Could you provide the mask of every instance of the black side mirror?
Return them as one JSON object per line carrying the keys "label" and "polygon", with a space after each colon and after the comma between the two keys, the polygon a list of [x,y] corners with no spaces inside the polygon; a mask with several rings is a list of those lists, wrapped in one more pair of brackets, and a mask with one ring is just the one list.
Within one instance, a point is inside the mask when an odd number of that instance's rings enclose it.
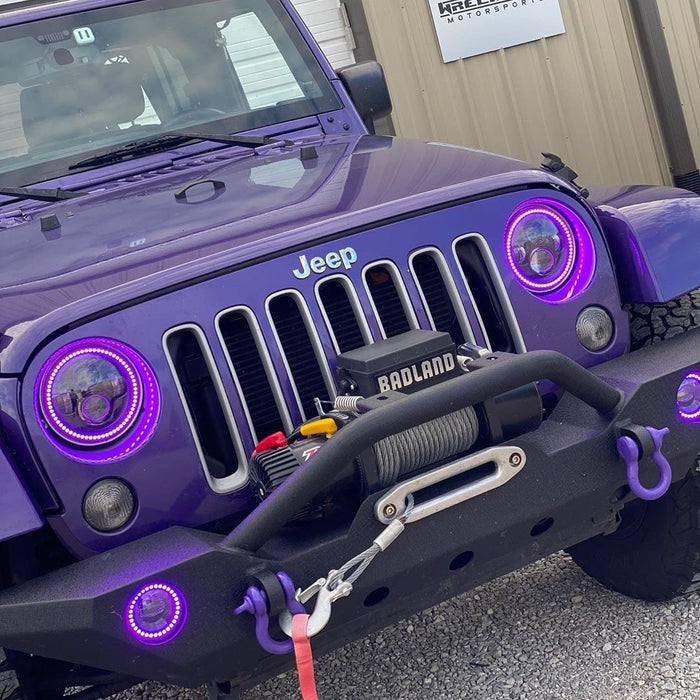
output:
{"label": "black side mirror", "polygon": [[375,61],[365,61],[339,70],[338,75],[370,132],[374,134],[374,121],[390,114],[392,110],[391,100],[383,70],[380,64]]}

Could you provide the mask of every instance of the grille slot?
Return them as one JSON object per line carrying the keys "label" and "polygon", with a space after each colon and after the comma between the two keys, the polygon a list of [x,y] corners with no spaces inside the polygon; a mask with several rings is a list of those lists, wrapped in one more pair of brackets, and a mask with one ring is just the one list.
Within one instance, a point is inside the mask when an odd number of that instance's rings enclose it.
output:
{"label": "grille slot", "polygon": [[303,420],[317,415],[314,398],[329,401],[334,393],[333,383],[318,338],[317,333],[301,296],[295,292],[287,292],[271,297],[268,301],[268,311],[284,358],[288,369],[293,388],[298,399]]}
{"label": "grille slot", "polygon": [[416,319],[407,293],[397,269],[392,263],[384,262],[367,268],[364,274],[364,281],[384,337],[389,338],[419,327]]}
{"label": "grille slot", "polygon": [[458,346],[468,340],[474,340],[457,290],[441,253],[435,249],[431,249],[414,254],[411,258],[410,265],[415,279],[426,311],[432,326],[435,330],[449,333],[453,340]]}
{"label": "grille slot", "polygon": [[283,403],[281,395],[261,333],[251,313],[242,309],[235,309],[221,314],[217,324],[221,339],[226,349],[231,369],[245,407],[254,443],[275,432],[288,430],[292,427],[290,420]]}
{"label": "grille slot", "polygon": [[454,245],[455,254],[460,265],[467,285],[473,298],[476,312],[479,316],[490,350],[506,352],[524,352],[524,345],[516,319],[488,247],[481,237],[471,235],[458,240]]}
{"label": "grille slot", "polygon": [[219,492],[238,487],[246,480],[246,463],[242,456],[242,446],[211,352],[201,329],[196,326],[185,326],[169,331],[163,338],[167,357],[182,400],[202,464],[211,486]]}
{"label": "grille slot", "polygon": [[372,340],[354,290],[346,277],[334,277],[325,280],[318,285],[317,293],[322,312],[333,339],[336,351],[340,354],[361,347]]}

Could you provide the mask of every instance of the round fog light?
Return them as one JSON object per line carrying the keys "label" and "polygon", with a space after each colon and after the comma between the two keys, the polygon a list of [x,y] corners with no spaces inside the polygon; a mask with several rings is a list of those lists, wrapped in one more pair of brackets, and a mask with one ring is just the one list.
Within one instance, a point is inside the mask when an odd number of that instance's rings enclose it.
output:
{"label": "round fog light", "polygon": [[700,373],[691,373],[684,379],[679,388],[677,395],[677,406],[679,415],[681,419],[691,422],[700,422]]}
{"label": "round fog light", "polygon": [[135,506],[135,498],[129,486],[119,479],[105,479],[94,484],[86,493],[83,503],[83,512],[85,519],[93,529],[103,532],[111,532],[121,528],[131,519]]}
{"label": "round fog light", "polygon": [[140,642],[147,644],[163,644],[173,639],[182,628],[186,615],[186,605],[184,595],[172,586],[159,583],[152,583],[141,588],[131,599],[127,607],[127,623],[130,630]]}
{"label": "round fog light", "polygon": [[576,323],[576,332],[579,340],[584,347],[590,351],[595,352],[601,351],[608,347],[612,341],[614,333],[614,323],[608,312],[604,309],[600,307],[588,307],[581,312]]}

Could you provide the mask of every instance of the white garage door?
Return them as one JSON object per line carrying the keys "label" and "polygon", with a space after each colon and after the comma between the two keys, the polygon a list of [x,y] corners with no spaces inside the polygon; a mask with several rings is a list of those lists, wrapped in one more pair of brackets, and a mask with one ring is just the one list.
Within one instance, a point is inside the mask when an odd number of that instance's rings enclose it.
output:
{"label": "white garage door", "polygon": [[355,63],[354,51],[355,47],[354,40],[343,4],[338,0],[291,0],[335,69]]}

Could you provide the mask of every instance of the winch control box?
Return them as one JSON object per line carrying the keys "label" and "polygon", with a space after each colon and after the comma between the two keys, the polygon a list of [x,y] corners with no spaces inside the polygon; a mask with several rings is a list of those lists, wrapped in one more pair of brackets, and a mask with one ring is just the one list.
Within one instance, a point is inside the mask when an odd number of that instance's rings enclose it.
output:
{"label": "winch control box", "polygon": [[389,391],[411,393],[457,376],[460,372],[456,356],[455,345],[447,333],[423,330],[413,330],[339,355],[336,361],[340,392],[368,397]]}

